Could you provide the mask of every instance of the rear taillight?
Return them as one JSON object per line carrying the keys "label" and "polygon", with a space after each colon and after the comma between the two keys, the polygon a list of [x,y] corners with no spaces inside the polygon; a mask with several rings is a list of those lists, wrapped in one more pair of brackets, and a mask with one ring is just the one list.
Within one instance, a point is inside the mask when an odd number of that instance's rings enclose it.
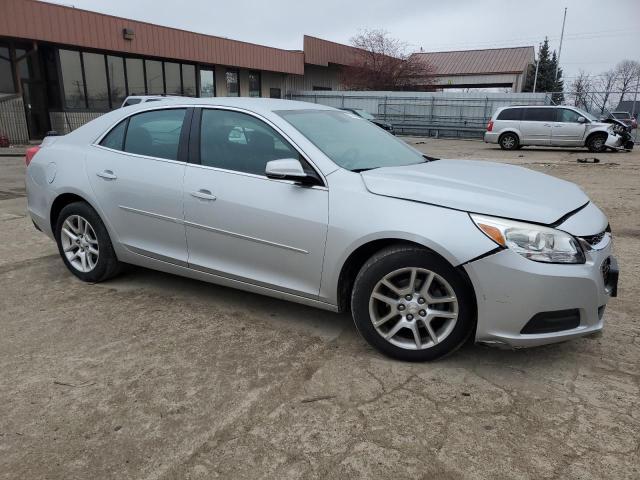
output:
{"label": "rear taillight", "polygon": [[40,149],[40,146],[35,146],[28,148],[26,151],[25,160],[26,166],[29,166],[33,158]]}
{"label": "rear taillight", "polygon": [[494,123],[493,120],[490,120],[487,125],[487,131],[490,132],[492,131]]}

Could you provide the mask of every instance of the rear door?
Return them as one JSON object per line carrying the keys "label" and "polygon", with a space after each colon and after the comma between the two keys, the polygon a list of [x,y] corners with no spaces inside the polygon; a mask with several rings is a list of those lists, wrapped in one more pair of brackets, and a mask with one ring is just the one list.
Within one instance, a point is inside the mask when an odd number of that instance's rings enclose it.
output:
{"label": "rear door", "polygon": [[552,125],[555,120],[555,108],[545,107],[528,107],[524,109],[522,120],[519,124],[523,139],[522,143],[528,145],[550,145],[552,133]]}
{"label": "rear door", "polygon": [[586,122],[581,123],[577,121],[581,116],[578,112],[567,108],[559,108],[555,111],[557,112],[556,120],[553,124],[552,131],[552,139],[551,144],[555,146],[581,146],[584,142],[584,136],[586,129]]}
{"label": "rear door", "polygon": [[119,123],[96,145],[89,151],[86,163],[88,177],[100,206],[123,246],[133,252],[177,264],[186,265],[187,255],[185,232],[183,221],[183,181],[186,164],[186,141],[181,144],[180,137],[188,138],[188,122],[190,111],[184,108],[152,110],[136,114]]}

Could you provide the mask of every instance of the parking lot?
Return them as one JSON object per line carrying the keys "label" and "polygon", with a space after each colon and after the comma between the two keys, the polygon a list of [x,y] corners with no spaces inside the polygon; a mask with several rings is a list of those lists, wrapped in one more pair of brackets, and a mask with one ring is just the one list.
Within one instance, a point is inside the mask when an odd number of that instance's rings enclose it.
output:
{"label": "parking lot", "polygon": [[451,357],[429,364],[407,364],[384,358],[359,337],[349,317],[134,267],[117,279],[100,285],[82,284],[64,268],[53,242],[35,230],[26,214],[23,158],[0,156],[0,479],[140,478],[144,479],[203,478],[333,478],[456,479],[519,478],[640,479],[640,152],[596,154],[601,163],[578,163],[576,159],[595,157],[585,150],[525,149],[508,153],[477,141],[407,138],[408,142],[436,157],[489,159],[517,164],[578,183],[610,218],[621,273],[619,296],[608,305],[604,333],[567,343],[513,352],[468,344]]}

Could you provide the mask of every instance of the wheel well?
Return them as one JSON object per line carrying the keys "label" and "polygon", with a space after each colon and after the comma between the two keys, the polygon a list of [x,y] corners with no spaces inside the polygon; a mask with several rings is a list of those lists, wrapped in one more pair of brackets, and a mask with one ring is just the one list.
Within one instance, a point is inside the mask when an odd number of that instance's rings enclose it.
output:
{"label": "wheel well", "polygon": [[423,245],[411,241],[389,238],[391,239],[381,239],[375,240],[360,246],[353,252],[349,256],[343,265],[338,280],[338,306],[341,311],[350,311],[350,299],[355,279],[360,270],[367,260],[377,252],[392,245],[401,245],[412,246],[424,249],[437,254]]}
{"label": "wheel well", "polygon": [[507,131],[502,133],[501,133],[498,140],[500,142],[505,135],[510,134],[515,136],[519,144],[520,141],[519,136],[516,132],[512,131]]}
{"label": "wheel well", "polygon": [[588,135],[586,140],[585,143],[586,145],[593,137],[597,136],[601,136],[608,137],[608,133],[604,131],[595,131],[597,132],[593,132]]}
{"label": "wheel well", "polygon": [[58,196],[54,201],[51,208],[50,217],[50,222],[52,231],[55,235],[55,230],[59,214],[65,206],[78,201],[86,202],[86,200],[78,195],[70,193],[65,193]]}

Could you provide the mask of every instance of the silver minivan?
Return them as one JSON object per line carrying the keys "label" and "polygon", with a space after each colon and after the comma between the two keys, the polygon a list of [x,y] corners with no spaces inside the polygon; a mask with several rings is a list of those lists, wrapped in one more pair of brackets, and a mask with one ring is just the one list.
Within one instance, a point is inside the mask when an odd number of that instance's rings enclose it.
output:
{"label": "silver minivan", "polygon": [[602,122],[587,112],[575,107],[561,106],[512,106],[499,108],[494,114],[488,124],[484,137],[485,143],[498,143],[502,149],[509,150],[519,149],[524,146],[586,147],[593,152],[601,152],[608,148],[622,148],[623,138],[615,132],[611,124]]}

